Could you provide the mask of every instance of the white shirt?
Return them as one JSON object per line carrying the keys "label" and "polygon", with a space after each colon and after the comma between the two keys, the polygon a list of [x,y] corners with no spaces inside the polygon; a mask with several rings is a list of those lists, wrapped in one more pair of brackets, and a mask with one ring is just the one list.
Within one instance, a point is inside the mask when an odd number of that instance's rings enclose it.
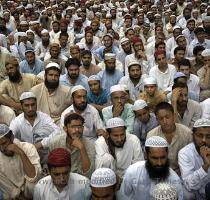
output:
{"label": "white shirt", "polygon": [[210,119],[210,98],[207,99],[200,103],[202,111],[202,115],[201,118],[203,118]]}
{"label": "white shirt", "polygon": [[191,92],[189,93],[193,93],[193,95],[196,99],[196,101],[199,101],[200,89],[200,78],[197,76],[193,74],[190,74],[190,77],[188,81],[187,80],[188,90]]}
{"label": "white shirt", "polygon": [[96,158],[95,165],[96,163],[96,168],[100,168],[104,167],[106,168],[110,168],[115,171],[117,175],[119,175],[121,178],[124,174],[126,169],[132,164],[136,162],[144,159],[139,139],[135,135],[127,133],[126,134],[126,140],[123,147],[119,148],[115,147],[115,151],[116,159],[115,161],[114,157],[110,154],[108,146],[103,136],[102,136],[97,139],[95,143],[96,154]]}
{"label": "white shirt", "polygon": [[74,173],[70,173],[68,184],[63,190],[63,191],[59,193],[57,189],[53,184],[51,176],[48,176],[41,179],[36,185],[34,189],[34,193],[33,198],[35,200],[89,200],[91,196],[91,192],[89,184],[89,180],[85,177],[81,175]]}
{"label": "white shirt", "polygon": [[168,64],[168,68],[165,72],[161,72],[158,67],[158,65],[157,65],[152,68],[151,69],[149,73],[149,77],[150,76],[154,77],[157,81],[157,83],[159,90],[167,91],[171,91],[172,89],[172,88],[174,81],[174,76],[176,72],[176,69],[174,65]]}
{"label": "white shirt", "polygon": [[2,105],[0,105],[0,119],[1,123],[3,123],[9,125],[10,125],[11,121],[16,117],[15,113],[10,107]]}
{"label": "white shirt", "polygon": [[203,200],[205,199],[205,186],[210,180],[210,168],[208,169],[208,173],[202,168],[203,162],[203,160],[196,150],[194,143],[190,143],[179,151],[178,157],[179,167],[180,165],[181,176],[184,182],[184,184],[187,190],[191,192],[195,192],[196,194],[196,199]]}
{"label": "white shirt", "polygon": [[[154,181],[150,179],[147,171],[145,165],[145,161],[140,161],[130,166],[127,170],[123,179],[120,190],[123,195],[127,196],[127,200],[140,200],[138,199],[145,200],[151,200],[151,193],[154,188],[155,185],[159,183],[159,181]],[[181,181],[177,174],[170,168],[169,177],[163,182],[167,182],[175,186],[177,190],[179,196],[178,200],[183,200],[183,193]]]}
{"label": "white shirt", "polygon": [[45,146],[48,141],[49,137],[53,137],[55,135],[60,133],[60,129],[54,122],[50,116],[42,112],[38,111],[37,112],[37,116],[32,127],[28,120],[24,117],[24,113],[22,113],[13,120],[10,125],[10,129],[11,129],[15,137],[16,138],[22,141],[32,143],[32,144],[36,143],[40,140],[42,140],[42,145]]}

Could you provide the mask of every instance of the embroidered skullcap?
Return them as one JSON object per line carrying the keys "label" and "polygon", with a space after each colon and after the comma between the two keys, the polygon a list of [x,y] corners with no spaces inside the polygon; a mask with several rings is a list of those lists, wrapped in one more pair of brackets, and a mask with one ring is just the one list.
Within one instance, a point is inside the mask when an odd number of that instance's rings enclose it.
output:
{"label": "embroidered skullcap", "polygon": [[102,188],[112,186],[116,184],[116,176],[113,170],[109,168],[99,168],[97,169],[93,172],[93,173],[91,177],[90,185],[93,187],[98,188]]}
{"label": "embroidered skullcap", "polygon": [[31,33],[33,33],[35,35],[34,31],[33,31],[30,29],[26,31],[26,34]]}
{"label": "embroidered skullcap", "polygon": [[100,81],[100,77],[97,75],[92,75],[88,78],[88,82],[91,81]]}
{"label": "embroidered skullcap", "polygon": [[210,49],[206,49],[202,51],[201,55],[204,57],[210,56]]}
{"label": "embroidered skullcap", "polygon": [[79,90],[85,90],[86,91],[85,87],[81,85],[77,85],[73,87],[72,86],[71,93],[71,97],[73,93]]}
{"label": "embroidered skullcap", "polygon": [[145,78],[143,82],[145,87],[146,84],[147,85],[157,85],[157,82],[155,78],[153,77],[149,77]]}
{"label": "embroidered skullcap", "polygon": [[71,156],[70,154],[66,149],[62,148],[57,148],[53,150],[49,153],[48,158],[48,164],[49,164],[56,167],[69,166],[71,165]]}
{"label": "embroidered skullcap", "polygon": [[185,36],[181,34],[177,36],[175,40],[177,41],[180,37],[184,37],[185,39]]}
{"label": "embroidered skullcap", "polygon": [[194,123],[193,128],[206,127],[210,127],[210,120],[208,119],[203,118],[199,119]]}
{"label": "embroidered skullcap", "polygon": [[168,183],[158,183],[154,188],[152,192],[152,200],[176,200],[178,199],[178,195],[175,187],[172,185]]}
{"label": "embroidered skullcap", "polygon": [[28,22],[26,21],[22,21],[21,20],[20,25],[28,25]]}
{"label": "embroidered skullcap", "polygon": [[9,128],[6,124],[0,124],[0,139],[4,137],[8,132],[9,134],[10,129]]}
{"label": "embroidered skullcap", "polygon": [[174,76],[174,80],[178,78],[185,77],[187,76],[182,72],[176,72]]}
{"label": "embroidered skullcap", "polygon": [[103,38],[104,40],[104,37],[109,36],[112,40],[113,38],[113,36],[112,35],[108,33],[109,34],[104,35]]}
{"label": "embroidered skullcap", "polygon": [[125,37],[123,37],[120,41],[121,46],[122,45],[130,41],[129,40],[129,39]]}
{"label": "embroidered skullcap", "polygon": [[53,42],[55,43],[51,43],[50,45],[50,49],[53,47],[60,48],[60,44]]}
{"label": "embroidered skullcap", "polygon": [[190,22],[196,22],[195,19],[191,18],[187,20],[187,24]]}
{"label": "embroidered skullcap", "polygon": [[163,137],[157,136],[153,136],[149,138],[148,138],[145,143],[145,147],[168,147],[168,143],[167,142]]}
{"label": "embroidered skullcap", "polygon": [[47,29],[43,29],[41,32],[41,34],[49,33],[49,32]]}
{"label": "embroidered skullcap", "polygon": [[31,92],[23,92],[20,97],[19,99],[20,101],[31,98],[36,98],[36,96]]}
{"label": "embroidered skullcap", "polygon": [[203,21],[207,21],[205,22],[210,21],[210,16],[205,16],[204,18],[203,16]]}
{"label": "embroidered skullcap", "polygon": [[111,86],[110,89],[110,94],[114,92],[120,92],[118,91],[126,92],[124,87],[121,85],[113,85],[115,86]]}
{"label": "embroidered skullcap", "polygon": [[173,28],[173,32],[175,29],[181,29],[181,27],[177,25],[176,24]]}
{"label": "embroidered skullcap", "polygon": [[50,63],[46,65],[45,69],[51,68],[55,68],[54,67],[60,70],[60,66],[56,63],[54,62],[50,62]]}
{"label": "embroidered skullcap", "polygon": [[138,61],[134,60],[130,59],[132,60],[129,60],[127,65],[128,67],[129,68],[134,65],[137,65],[141,67],[140,63]]}
{"label": "embroidered skullcap", "polygon": [[125,123],[123,119],[118,117],[116,117],[109,119],[106,123],[106,128],[108,129],[112,128],[121,127],[125,126]]}
{"label": "embroidered skullcap", "polygon": [[31,47],[27,47],[25,51],[25,54],[29,52],[36,52],[33,50],[35,49]]}
{"label": "embroidered skullcap", "polygon": [[140,99],[135,101],[133,106],[132,107],[133,111],[137,111],[143,109],[148,106],[146,102],[144,100]]}
{"label": "embroidered skullcap", "polygon": [[116,59],[116,54],[112,53],[105,53],[104,58],[104,60]]}

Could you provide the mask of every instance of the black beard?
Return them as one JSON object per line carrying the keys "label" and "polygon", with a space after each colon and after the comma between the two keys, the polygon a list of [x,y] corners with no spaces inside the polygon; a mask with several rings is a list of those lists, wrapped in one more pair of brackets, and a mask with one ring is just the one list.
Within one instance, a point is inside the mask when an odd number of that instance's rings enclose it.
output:
{"label": "black beard", "polygon": [[70,74],[72,75],[69,74],[67,75],[71,78],[69,79],[77,79],[79,76],[79,74]]}
{"label": "black beard", "polygon": [[0,31],[5,31],[6,29],[6,27],[0,27]]}
{"label": "black beard", "polygon": [[124,145],[126,141],[126,136],[122,144],[121,145],[117,145],[113,142],[111,138],[110,137],[108,138],[110,143],[113,147],[119,148],[123,148]]}
{"label": "black beard", "polygon": [[124,50],[124,52],[128,55],[132,54],[132,50],[131,49],[128,51]]}
{"label": "black beard", "polygon": [[84,111],[85,110],[87,106],[87,101],[85,104],[81,105],[76,105],[73,101],[73,105],[77,110],[82,111]]}
{"label": "black beard", "polygon": [[133,82],[138,81],[139,81],[141,77],[141,76],[137,78],[134,78],[129,75],[129,79],[130,77],[131,81],[135,81]]}
{"label": "black beard", "polygon": [[62,15],[58,14],[60,15],[56,14],[56,17],[59,21],[62,17]]}
{"label": "black beard", "polygon": [[46,41],[42,41],[42,45],[44,46],[48,46],[50,43],[50,41],[48,40]]}
{"label": "black beard", "polygon": [[169,161],[168,158],[166,163],[164,163],[166,164],[160,167],[157,167],[153,166],[149,160],[147,160],[145,166],[147,171],[150,178],[151,179],[157,181],[164,181],[168,178],[170,171],[169,165]]}
{"label": "black beard", "polygon": [[21,78],[21,75],[19,71],[17,71],[13,76],[7,75],[9,76],[9,80],[14,83],[18,82]]}
{"label": "black beard", "polygon": [[105,69],[107,73],[112,74],[114,74],[115,70],[115,68],[111,68],[111,69],[106,67]]}
{"label": "black beard", "polygon": [[55,82],[49,82],[45,77],[45,82],[44,80],[45,86],[49,89],[53,89],[54,91],[57,87],[58,89],[59,83],[59,81]]}

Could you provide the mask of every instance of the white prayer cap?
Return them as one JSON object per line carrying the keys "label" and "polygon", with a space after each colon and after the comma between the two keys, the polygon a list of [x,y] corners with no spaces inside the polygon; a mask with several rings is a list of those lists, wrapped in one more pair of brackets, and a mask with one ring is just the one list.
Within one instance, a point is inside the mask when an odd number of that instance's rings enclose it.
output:
{"label": "white prayer cap", "polygon": [[186,75],[182,72],[176,72],[174,75],[174,80],[178,78],[185,77],[186,79]]}
{"label": "white prayer cap", "polygon": [[0,139],[4,137],[8,132],[9,134],[10,129],[9,128],[6,124],[0,124]]}
{"label": "white prayer cap", "polygon": [[143,82],[144,82],[144,86],[147,85],[157,85],[157,82],[155,78],[153,77],[149,77],[145,78]]}
{"label": "white prayer cap", "polygon": [[168,147],[168,143],[167,142],[163,137],[157,136],[153,136],[149,138],[148,138],[145,143],[145,147]]}
{"label": "white prayer cap", "polygon": [[20,97],[19,100],[21,101],[25,99],[33,98],[37,98],[36,97],[32,92],[23,92]]}
{"label": "white prayer cap", "polygon": [[210,56],[210,49],[206,49],[202,51],[201,55],[204,57]]}
{"label": "white prayer cap", "polygon": [[128,66],[127,64],[128,68],[134,65],[137,65],[141,67],[140,63],[138,61],[134,60],[132,60],[132,59],[128,61]]}
{"label": "white prayer cap", "polygon": [[130,41],[129,40],[129,39],[125,37],[123,37],[120,41],[121,46],[122,45]]}
{"label": "white prayer cap", "polygon": [[115,92],[120,92],[118,91],[126,92],[124,87],[121,85],[113,85],[115,86],[111,86],[110,89],[110,94],[114,93]]}
{"label": "white prayer cap", "polygon": [[27,9],[32,9],[33,8],[32,4],[26,4],[28,5],[24,8]]}
{"label": "white prayer cap", "polygon": [[29,25],[39,24],[39,21],[37,20],[35,21],[33,21],[29,22]]}
{"label": "white prayer cap", "polygon": [[92,75],[88,78],[88,82],[91,81],[100,81],[100,77],[97,75]]}
{"label": "white prayer cap", "polygon": [[26,31],[26,35],[28,33],[33,33],[35,35],[34,31],[33,31],[30,29]]}
{"label": "white prayer cap", "polygon": [[108,168],[99,168],[95,170],[91,176],[90,186],[91,185],[93,187],[98,188],[102,188],[112,186],[116,184],[116,176],[113,170]]}
{"label": "white prayer cap", "polygon": [[210,21],[210,16],[205,16],[204,18],[203,16],[203,21],[207,21],[205,22]]}
{"label": "white prayer cap", "polygon": [[87,91],[84,86],[80,85],[75,85],[77,86],[72,87],[71,92],[71,97],[73,93],[79,90],[83,90]]}
{"label": "white prayer cap", "polygon": [[104,40],[104,37],[109,36],[112,40],[113,38],[113,36],[109,33],[103,36],[103,38]]}
{"label": "white prayer cap", "polygon": [[181,29],[180,26],[176,25],[173,27],[173,31],[176,29]]}
{"label": "white prayer cap", "polygon": [[137,111],[143,109],[148,106],[146,102],[144,100],[140,99],[135,101],[133,106],[132,107],[133,111]]}
{"label": "white prayer cap", "polygon": [[187,38],[183,35],[182,34],[178,35],[175,39],[177,41],[180,37],[184,37],[185,39]]}
{"label": "white prayer cap", "polygon": [[121,127],[125,126],[125,123],[123,119],[118,117],[116,117],[109,119],[106,123],[106,128],[108,129],[112,128]]}
{"label": "white prayer cap", "polygon": [[35,48],[29,47],[25,49],[25,54],[28,52],[35,52],[34,49]]}
{"label": "white prayer cap", "polygon": [[193,126],[193,128],[206,127],[210,127],[210,120],[209,119],[201,118],[202,119],[198,119],[197,122],[196,120]]}
{"label": "white prayer cap", "polygon": [[20,37],[18,36],[23,37],[27,37],[27,34],[24,32],[18,32],[16,33],[15,33],[14,37]]}
{"label": "white prayer cap", "polygon": [[43,29],[41,32],[41,34],[49,33],[49,32],[47,29]]}
{"label": "white prayer cap", "polygon": [[116,59],[116,54],[112,53],[105,53],[104,60]]}
{"label": "white prayer cap", "polygon": [[26,21],[22,21],[21,20],[20,25],[28,25],[28,22]]}
{"label": "white prayer cap", "polygon": [[156,185],[155,186],[152,192],[152,199],[155,200],[176,200],[178,199],[178,195],[175,187],[172,185],[168,183],[166,183],[162,182],[164,183],[159,183]]}
{"label": "white prayer cap", "polygon": [[50,62],[50,63],[46,65],[45,69],[52,68],[54,67],[60,70],[60,66],[56,63],[54,62]]}
{"label": "white prayer cap", "polygon": [[109,13],[107,13],[106,16],[106,18],[111,18],[113,16]]}

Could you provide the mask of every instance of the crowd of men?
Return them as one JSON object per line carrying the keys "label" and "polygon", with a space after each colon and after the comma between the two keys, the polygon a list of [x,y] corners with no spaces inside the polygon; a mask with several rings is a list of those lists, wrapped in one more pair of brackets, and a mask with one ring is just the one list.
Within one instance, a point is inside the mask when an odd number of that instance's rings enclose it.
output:
{"label": "crowd of men", "polygon": [[210,0],[80,0],[0,0],[0,199],[35,200],[103,200],[210,200]]}

